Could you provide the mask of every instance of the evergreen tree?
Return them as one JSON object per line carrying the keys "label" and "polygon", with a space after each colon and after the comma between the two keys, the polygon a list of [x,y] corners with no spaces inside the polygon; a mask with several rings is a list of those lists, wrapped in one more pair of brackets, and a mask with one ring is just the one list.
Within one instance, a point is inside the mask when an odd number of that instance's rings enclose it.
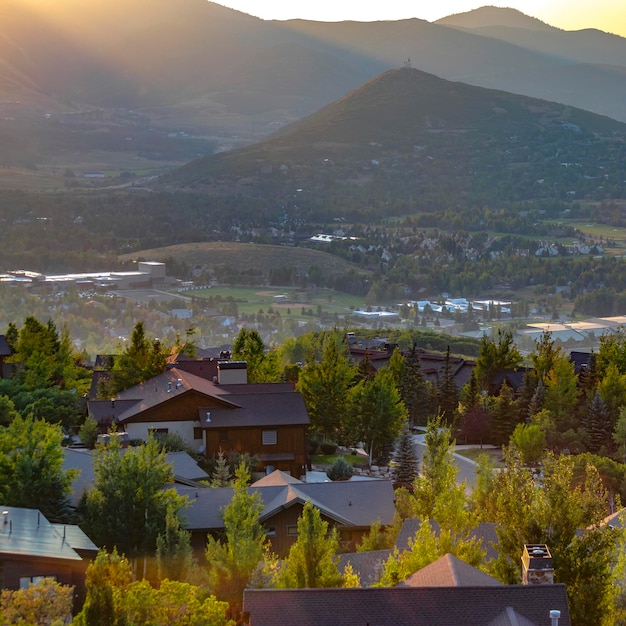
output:
{"label": "evergreen tree", "polygon": [[266,353],[264,344],[257,330],[243,327],[238,334],[234,342],[232,357],[237,360],[245,360],[247,364],[247,378],[249,383],[272,382],[278,382],[280,379],[280,363],[276,350],[271,350]]}
{"label": "evergreen tree", "polygon": [[407,427],[404,427],[397,441],[394,456],[394,464],[392,468],[392,477],[396,485],[401,485],[411,487],[419,474],[419,462],[415,447],[411,433]]}
{"label": "evergreen tree", "polygon": [[329,440],[340,438],[343,433],[348,410],[348,391],[354,377],[354,372],[343,351],[339,349],[336,339],[333,335],[327,335],[324,340],[320,362],[316,361],[314,354],[310,354],[306,364],[300,374],[297,387],[304,399],[311,422],[311,430]]}
{"label": "evergreen tree", "polygon": [[588,448],[590,452],[597,453],[605,446],[609,445],[611,441],[611,435],[613,430],[609,412],[605,402],[600,395],[599,391],[596,391],[595,395],[589,403],[583,421],[583,426],[588,436]]}
{"label": "evergreen tree", "polygon": [[349,419],[347,433],[350,441],[363,442],[370,459],[370,465],[376,459],[384,460],[391,451],[393,443],[406,423],[406,410],[402,402],[388,370],[381,370],[373,380],[363,380],[350,390],[350,400]]}
{"label": "evergreen tree", "polygon": [[520,419],[519,405],[513,398],[511,386],[504,382],[500,389],[499,395],[494,398],[489,407],[491,418],[491,428],[490,437],[493,444],[501,446],[508,443],[509,439]]}
{"label": "evergreen tree", "polygon": [[426,424],[429,412],[431,392],[430,385],[424,378],[421,371],[419,354],[415,342],[405,358],[404,366],[398,386],[400,394],[408,413],[409,424],[412,426]]}
{"label": "evergreen tree", "polygon": [[557,429],[561,432],[576,426],[575,413],[580,393],[578,386],[578,379],[575,373],[574,365],[566,354],[560,354],[554,358],[552,369],[545,375],[545,395],[544,408],[551,412]]}
{"label": "evergreen tree", "polygon": [[218,456],[213,474],[211,478],[210,486],[216,488],[229,487],[231,480],[230,465],[221,448],[218,452]]}
{"label": "evergreen tree", "polygon": [[458,391],[454,379],[454,374],[451,363],[450,347],[448,346],[446,352],[443,369],[440,373],[437,389],[438,412],[448,425],[453,422],[458,406]]}
{"label": "evergreen tree", "polygon": [[511,331],[499,329],[497,331],[497,340],[495,341],[485,335],[481,338],[481,342],[479,354],[474,371],[478,385],[480,390],[486,390],[494,376],[499,371],[505,369],[516,370],[521,364],[523,359],[521,354],[515,345]]}
{"label": "evergreen tree", "polygon": [[337,554],[339,546],[336,529],[328,530],[328,522],[322,520],[319,510],[310,501],[306,501],[298,522],[298,540],[291,546],[288,557],[284,560],[278,572],[276,586],[282,588],[314,588],[337,587],[343,586],[343,578],[339,571]]}
{"label": "evergreen tree", "polygon": [[251,580],[254,572],[263,560],[266,547],[266,538],[265,531],[259,520],[263,507],[260,494],[256,492],[248,493],[247,486],[250,478],[246,465],[240,464],[235,473],[234,491],[232,500],[225,508],[223,513],[224,525],[224,541],[220,541],[209,535],[206,550],[208,584],[210,590],[217,598],[229,602],[231,613],[235,618],[241,611],[244,590]]}
{"label": "evergreen tree", "polygon": [[606,367],[603,377],[598,383],[597,390],[604,401],[610,417],[611,423],[615,424],[618,417],[620,408],[626,404],[626,374],[621,374],[616,364],[611,363]]}
{"label": "evergreen tree", "polygon": [[125,389],[129,388],[165,371],[167,358],[169,351],[157,338],[151,340],[146,336],[144,323],[140,321],[135,324],[129,345],[120,356],[115,359],[110,379],[99,392],[100,397],[110,397]]}
{"label": "evergreen tree", "polygon": [[165,531],[157,536],[157,547],[156,554],[159,580],[166,579],[180,581],[188,580],[193,564],[190,533],[183,528],[173,507],[169,506],[166,513]]}
{"label": "evergreen tree", "polygon": [[545,385],[544,384],[543,379],[540,379],[537,384],[534,392],[528,406],[527,421],[529,421],[535,415],[542,411],[544,407],[546,395]]}
{"label": "evergreen tree", "polygon": [[582,369],[578,377],[580,386],[587,399],[591,398],[595,393],[598,381],[597,361],[597,357],[596,353],[592,351],[589,356],[587,367]]}

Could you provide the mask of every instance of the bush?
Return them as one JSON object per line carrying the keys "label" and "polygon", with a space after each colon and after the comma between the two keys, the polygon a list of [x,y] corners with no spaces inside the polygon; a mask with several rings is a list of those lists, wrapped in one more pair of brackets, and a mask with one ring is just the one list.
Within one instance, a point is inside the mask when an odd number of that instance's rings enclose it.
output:
{"label": "bush", "polygon": [[347,480],[354,474],[353,467],[340,455],[331,465],[326,472],[327,477],[332,481]]}
{"label": "bush", "polygon": [[330,442],[323,442],[320,444],[320,448],[321,454],[328,455],[332,455],[336,453],[337,447],[338,447],[336,443]]}

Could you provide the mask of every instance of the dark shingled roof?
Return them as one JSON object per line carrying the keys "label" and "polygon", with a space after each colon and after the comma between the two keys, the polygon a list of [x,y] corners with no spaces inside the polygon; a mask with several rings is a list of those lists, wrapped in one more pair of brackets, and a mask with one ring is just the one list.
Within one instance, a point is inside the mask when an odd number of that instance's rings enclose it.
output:
{"label": "dark shingled roof", "polygon": [[561,611],[559,626],[571,626],[565,586],[561,584],[549,585],[503,585],[499,587],[409,587],[354,589],[315,589],[267,590],[247,589],[244,593],[244,612],[249,615],[250,626],[377,626],[504,626],[507,622],[501,620],[516,614],[522,617],[521,624],[541,626],[550,623],[550,610]]}
{"label": "dark shingled roof", "polygon": [[427,566],[416,572],[397,586],[403,587],[432,587],[501,586],[503,583],[450,554],[446,554]]}
{"label": "dark shingled roof", "polygon": [[[316,483],[295,483],[257,487],[251,486],[247,491],[260,493],[264,507],[261,520],[267,520],[283,509],[311,500],[319,509],[323,515],[335,520],[340,524],[362,528],[370,526],[375,520],[380,519],[383,525],[390,524],[394,514],[394,495],[392,482],[383,480],[347,481]],[[216,530],[224,527],[221,511],[232,500],[233,488],[212,488],[198,489],[179,486],[175,486],[179,494],[190,496],[190,506],[185,511],[188,530]]]}
{"label": "dark shingled roof", "polygon": [[[310,421],[302,395],[291,390],[286,392],[271,393],[267,392],[259,393],[234,393],[228,395],[228,400],[237,407],[225,407],[199,408],[199,419],[204,429],[237,428],[245,428],[257,426],[308,425]],[[210,414],[210,422],[205,418],[208,410]]]}
{"label": "dark shingled roof", "polygon": [[379,550],[351,553],[344,553],[339,555],[339,568],[341,572],[344,572],[348,564],[352,565],[353,572],[358,575],[362,587],[368,587],[377,582],[382,574],[385,563],[393,553],[393,549],[384,549]]}

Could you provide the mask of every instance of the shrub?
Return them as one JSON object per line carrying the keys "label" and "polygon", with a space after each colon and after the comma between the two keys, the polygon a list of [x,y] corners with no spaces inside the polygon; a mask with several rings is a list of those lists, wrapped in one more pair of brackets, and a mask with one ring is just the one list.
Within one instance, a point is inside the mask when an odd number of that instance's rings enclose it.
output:
{"label": "shrub", "polygon": [[354,471],[352,466],[340,455],[330,466],[326,472],[327,477],[332,481],[347,480],[352,476]]}
{"label": "shrub", "polygon": [[320,445],[320,450],[322,454],[327,455],[332,455],[336,453],[337,447],[338,447],[336,443],[330,442],[322,442]]}

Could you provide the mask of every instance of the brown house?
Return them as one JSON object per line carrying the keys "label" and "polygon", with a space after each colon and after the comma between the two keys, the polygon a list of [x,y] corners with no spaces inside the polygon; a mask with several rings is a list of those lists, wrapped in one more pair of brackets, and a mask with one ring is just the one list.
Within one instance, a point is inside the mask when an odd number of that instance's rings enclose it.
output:
{"label": "brown house", "polygon": [[302,396],[288,383],[247,383],[245,362],[221,361],[217,365],[217,380],[209,380],[174,367],[151,379],[121,392],[114,399],[89,401],[89,412],[104,431],[112,424],[129,434],[131,439],[147,439],[150,432],[178,434],[193,449],[210,457],[216,456],[220,450],[226,453],[230,451],[245,452],[258,457],[261,469],[282,469],[297,477],[302,475],[307,462],[306,435],[309,419]]}
{"label": "brown house", "polygon": [[[264,509],[260,519],[266,529],[273,552],[285,557],[298,536],[297,524],[305,503],[309,500],[320,510],[321,516],[332,527],[337,528],[342,549],[346,551],[353,551],[373,522],[379,519],[384,526],[392,523],[394,512],[394,494],[392,481],[377,480],[345,481],[317,483],[304,483],[283,472],[276,471],[251,485],[249,490],[260,493]],[[224,528],[221,512],[231,501],[233,494],[232,488],[212,488],[198,489],[176,486],[178,493],[189,496],[190,506],[185,512],[187,528],[192,534],[192,542],[196,550],[203,550],[207,534],[219,535]]]}
{"label": "brown house", "polygon": [[6,506],[1,508],[0,515],[0,588],[11,589],[27,588],[31,584],[44,577],[50,577],[62,584],[75,586],[77,593],[81,593],[84,587],[86,568],[91,559],[96,556],[98,549],[77,525],[51,524],[38,510]]}
{"label": "brown house", "polygon": [[[506,585],[451,555],[447,554],[414,574],[398,586],[390,588],[265,590],[247,589],[244,593],[244,612],[250,626],[333,626],[340,624],[347,626],[393,626],[409,624],[413,626],[542,626],[555,623],[561,626],[571,626],[566,589],[563,584],[533,584],[533,579],[522,585]],[[541,570],[546,564],[539,563]]]}

